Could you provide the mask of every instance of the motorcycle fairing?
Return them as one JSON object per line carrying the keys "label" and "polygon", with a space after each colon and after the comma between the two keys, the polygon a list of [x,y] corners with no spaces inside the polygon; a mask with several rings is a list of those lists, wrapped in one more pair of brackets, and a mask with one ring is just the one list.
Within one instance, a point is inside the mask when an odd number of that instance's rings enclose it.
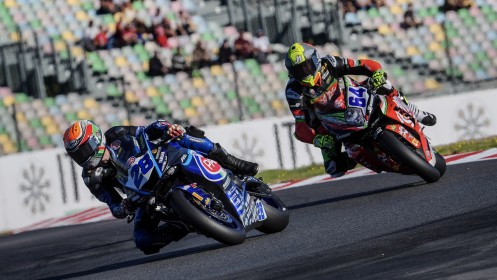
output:
{"label": "motorcycle fairing", "polygon": [[245,188],[241,189],[235,184],[230,184],[225,191],[230,201],[235,208],[240,217],[243,224],[246,227],[256,222],[265,220],[267,217],[262,201],[258,198],[251,197],[245,190]]}
{"label": "motorcycle fairing", "polygon": [[[161,168],[157,163],[155,159],[154,155],[151,150],[146,150],[148,151],[141,155],[131,156],[126,161],[126,170],[127,176],[117,176],[117,178],[122,185],[126,188],[141,194],[144,195],[150,195],[153,188],[155,186],[153,182],[157,181],[156,177],[159,178],[162,176],[162,172]],[[123,171],[118,171],[121,173]]]}
{"label": "motorcycle fairing", "polygon": [[388,125],[387,124],[386,129],[394,132],[404,138],[407,142],[411,144],[417,149],[421,147],[421,142],[415,137],[406,129],[402,126],[397,124],[391,124],[393,125]]}
{"label": "motorcycle fairing", "polygon": [[197,200],[197,201],[205,206],[210,206],[211,200],[212,202],[210,195],[206,193],[203,189],[198,187],[196,183],[192,183],[192,184],[185,185],[173,187],[176,189],[180,189],[184,191],[189,194]]}
{"label": "motorcycle fairing", "polygon": [[399,172],[400,168],[397,162],[396,162],[390,157],[381,151],[379,147],[373,146],[369,148],[376,151],[372,153],[366,150],[366,148],[356,144],[352,143],[344,143],[348,156],[367,168],[379,173],[383,171],[392,172]]}
{"label": "motorcycle fairing", "polygon": [[[409,110],[402,100],[398,96],[388,97],[380,97],[382,111],[384,115],[398,123],[404,129],[396,128],[393,130],[387,126],[386,129],[391,130],[405,139],[417,149],[421,149],[426,160],[433,165],[435,164],[435,159],[433,155],[433,149],[424,134],[420,125],[411,114]],[[420,141],[420,145],[416,144]]]}

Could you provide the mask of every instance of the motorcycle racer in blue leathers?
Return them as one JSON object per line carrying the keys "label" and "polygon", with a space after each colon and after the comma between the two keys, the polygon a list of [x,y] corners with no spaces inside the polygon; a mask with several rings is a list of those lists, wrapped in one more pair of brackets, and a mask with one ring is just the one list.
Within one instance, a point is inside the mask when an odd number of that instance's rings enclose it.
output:
{"label": "motorcycle racer in blue leathers", "polygon": [[[156,253],[163,247],[173,241],[177,241],[189,233],[190,229],[184,224],[179,221],[159,225],[160,220],[151,215],[142,207],[137,208],[131,201],[122,197],[116,189],[123,189],[115,177],[116,171],[110,160],[109,148],[115,151],[126,152],[125,145],[133,145],[136,136],[144,130],[150,140],[166,140],[174,138],[182,149],[191,149],[205,154],[208,158],[216,161],[222,166],[237,174],[253,176],[258,172],[258,164],[242,160],[226,152],[218,143],[214,143],[204,136],[203,131],[192,126],[184,128],[179,125],[159,120],[146,127],[140,126],[116,126],[111,128],[104,133],[96,124],[88,120],[79,120],[72,124],[66,131],[63,138],[66,150],[70,157],[78,164],[83,167],[82,176],[84,182],[92,194],[99,200],[107,204],[113,216],[119,219],[125,218],[135,212],[134,239],[136,246],[146,254]],[[182,168],[185,173],[191,172],[195,169],[186,165]],[[225,179],[216,183],[221,186],[229,179]]]}

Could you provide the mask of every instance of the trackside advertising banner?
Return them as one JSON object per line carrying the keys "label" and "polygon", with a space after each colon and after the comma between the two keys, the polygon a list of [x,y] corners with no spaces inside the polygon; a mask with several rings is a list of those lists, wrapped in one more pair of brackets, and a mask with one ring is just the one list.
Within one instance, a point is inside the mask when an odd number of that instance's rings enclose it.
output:
{"label": "trackside advertising banner", "polygon": [[[103,204],[94,198],[84,185],[81,178],[81,168],[70,160],[62,148],[0,157],[0,232],[16,229],[52,218],[58,217]],[[291,116],[283,118],[266,119],[221,126],[204,127],[206,134],[212,141],[220,143],[229,152],[244,159],[258,162],[262,169],[290,169],[322,162],[320,150],[300,142],[293,137],[294,130],[293,118]],[[474,139],[493,135],[497,135],[497,120],[494,116],[494,108],[497,103],[497,90],[482,91],[417,100],[412,100],[419,108],[436,114],[439,123],[434,127],[426,127],[425,131],[434,145],[446,144],[465,139]]]}

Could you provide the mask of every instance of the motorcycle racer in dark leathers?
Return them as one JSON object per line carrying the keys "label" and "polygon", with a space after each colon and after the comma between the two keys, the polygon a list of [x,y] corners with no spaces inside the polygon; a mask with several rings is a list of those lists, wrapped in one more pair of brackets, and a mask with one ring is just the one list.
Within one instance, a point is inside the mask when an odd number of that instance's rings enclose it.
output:
{"label": "motorcycle racer in dark leathers", "polygon": [[341,152],[342,144],[322,126],[315,116],[316,111],[336,114],[336,129],[340,130],[340,124],[345,118],[345,112],[347,108],[346,93],[339,85],[341,77],[347,75],[361,75],[369,77],[362,83],[367,87],[373,89],[377,94],[390,95],[398,95],[408,107],[412,115],[421,123],[428,126],[436,125],[436,117],[432,114],[420,110],[407,100],[403,94],[399,91],[387,80],[387,76],[380,63],[369,59],[354,60],[347,58],[327,55],[321,58],[314,46],[304,43],[295,43],[289,48],[285,61],[285,66],[288,70],[290,79],[287,84],[285,93],[288,104],[295,121],[295,137],[302,142],[312,144],[321,149],[326,173],[334,177],[338,177],[344,175],[346,171],[355,167],[356,163],[349,159],[345,152]]}
{"label": "motorcycle racer in dark leathers", "polygon": [[[136,209],[132,202],[122,197],[116,189],[123,189],[116,177],[116,170],[110,161],[110,149],[119,150],[121,145],[132,143],[137,135],[144,130],[150,140],[167,140],[177,137],[177,142],[181,147],[198,151],[206,154],[208,158],[216,161],[222,166],[236,173],[251,176],[258,172],[258,164],[242,160],[226,152],[218,143],[214,143],[204,136],[204,132],[192,126],[184,128],[177,124],[172,124],[166,121],[157,121],[146,127],[140,126],[116,126],[111,128],[104,133],[94,122],[87,120],[80,120],[73,123],[65,132],[63,137],[65,148],[69,156],[79,165],[83,167],[82,176],[85,184],[93,195],[99,200],[107,204],[114,218],[123,219],[135,212],[134,239],[136,246],[146,254],[157,253],[163,247],[173,241],[177,241],[190,232],[189,227],[180,221],[173,223],[165,223],[159,226],[160,220],[150,215],[144,207]],[[227,179],[217,182],[222,185]],[[185,166],[186,172],[189,166]]]}

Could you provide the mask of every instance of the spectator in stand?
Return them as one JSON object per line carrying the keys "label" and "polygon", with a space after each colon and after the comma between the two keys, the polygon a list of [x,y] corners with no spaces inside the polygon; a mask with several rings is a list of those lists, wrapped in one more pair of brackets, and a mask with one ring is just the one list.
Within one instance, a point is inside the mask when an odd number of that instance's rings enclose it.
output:
{"label": "spectator in stand", "polygon": [[353,1],[342,1],[342,5],[344,14],[349,13],[347,12],[356,13],[357,11],[357,7],[355,6]]}
{"label": "spectator in stand", "polygon": [[366,10],[371,8],[372,6],[373,8],[373,4],[371,0],[355,0],[354,3],[354,4],[358,10]]}
{"label": "spectator in stand", "polygon": [[121,7],[121,12],[123,19],[124,22],[128,23],[133,21],[136,17],[137,16],[136,11],[132,6],[132,3],[129,1],[127,1],[123,3]]}
{"label": "spectator in stand", "polygon": [[90,20],[87,28],[84,32],[84,36],[81,41],[81,43],[83,47],[86,51],[94,51],[95,49],[94,40],[99,32],[99,30],[94,24],[93,20]]}
{"label": "spectator in stand", "polygon": [[408,29],[412,27],[417,27],[423,24],[415,19],[414,8],[412,3],[409,3],[407,9],[404,14],[403,18],[403,22],[399,25],[403,28],[406,29]]}
{"label": "spectator in stand", "polygon": [[190,35],[196,32],[196,27],[191,18],[189,14],[183,10],[180,10],[178,14],[178,21],[179,19],[178,29],[181,29],[182,35]]}
{"label": "spectator in stand", "polygon": [[118,10],[122,10],[125,5],[129,2],[130,3],[134,2],[134,0],[112,0],[112,1],[116,6]]}
{"label": "spectator in stand", "polygon": [[194,69],[198,69],[210,66],[211,62],[210,54],[204,44],[200,39],[196,44],[192,54],[192,68]]}
{"label": "spectator in stand", "polygon": [[266,63],[268,62],[267,57],[272,51],[271,45],[269,39],[264,33],[262,29],[258,29],[260,30],[257,30],[256,35],[253,39],[252,42],[254,49],[254,55],[258,62],[261,63]]}
{"label": "spectator in stand", "polygon": [[384,0],[373,0],[373,5],[374,7],[379,8],[385,6],[386,4]]}
{"label": "spectator in stand", "polygon": [[253,58],[254,56],[254,50],[253,46],[251,42],[245,38],[245,33],[246,32],[242,31],[239,34],[239,36],[234,42],[235,56],[236,54],[237,59],[242,59]]}
{"label": "spectator in stand", "polygon": [[162,13],[160,8],[158,6],[155,10],[155,11],[151,18],[152,28],[152,30],[156,28],[155,27],[162,24],[164,17]]}
{"label": "spectator in stand", "polygon": [[115,27],[115,32],[113,35],[114,41],[114,45],[119,48],[123,47],[126,44],[123,37],[124,33],[124,24],[121,16],[117,21]]}
{"label": "spectator in stand", "polygon": [[103,26],[102,25],[99,27],[99,31],[97,34],[94,39],[94,45],[96,49],[100,50],[107,49],[111,49],[112,46],[109,43],[108,33],[107,29]]}
{"label": "spectator in stand", "polygon": [[178,46],[175,50],[173,55],[171,59],[171,69],[173,73],[182,72],[187,72],[190,76],[191,74],[191,68],[182,48]]}
{"label": "spectator in stand", "polygon": [[468,9],[474,4],[472,0],[446,0],[443,7],[441,8],[445,11],[449,11],[452,10],[456,11],[460,9]]}
{"label": "spectator in stand", "polygon": [[235,53],[234,52],[227,39],[224,39],[219,49],[218,58],[218,63],[221,64],[232,62],[236,59]]}
{"label": "spectator in stand", "polygon": [[177,29],[176,29],[174,24],[167,18],[163,18],[162,24],[161,24],[164,29],[165,35],[168,37],[175,37],[178,33]]}
{"label": "spectator in stand", "polygon": [[135,27],[138,39],[138,41],[142,44],[149,40],[150,36],[149,28],[147,27],[143,21],[137,18],[134,18],[131,24]]}
{"label": "spectator in stand", "polygon": [[116,13],[117,12],[117,8],[113,1],[114,0],[100,0],[100,6],[98,10],[96,12],[97,15],[112,14]]}
{"label": "spectator in stand", "polygon": [[157,25],[154,29],[154,35],[155,41],[160,47],[165,48],[169,48],[168,40],[168,36],[166,34],[164,27],[161,25]]}
{"label": "spectator in stand", "polygon": [[356,6],[353,5],[355,4],[351,1],[341,1],[344,3],[342,4],[344,15],[344,20],[346,27],[352,27],[358,25],[362,24],[361,23],[356,14],[357,10]]}
{"label": "spectator in stand", "polygon": [[149,59],[149,69],[147,75],[151,77],[164,76],[168,71],[167,67],[162,63],[162,62],[157,51],[155,51],[153,56]]}
{"label": "spectator in stand", "polygon": [[135,45],[138,41],[138,37],[136,29],[132,24],[126,24],[123,30],[122,36],[124,43],[125,47],[126,46],[132,45],[131,46]]}

